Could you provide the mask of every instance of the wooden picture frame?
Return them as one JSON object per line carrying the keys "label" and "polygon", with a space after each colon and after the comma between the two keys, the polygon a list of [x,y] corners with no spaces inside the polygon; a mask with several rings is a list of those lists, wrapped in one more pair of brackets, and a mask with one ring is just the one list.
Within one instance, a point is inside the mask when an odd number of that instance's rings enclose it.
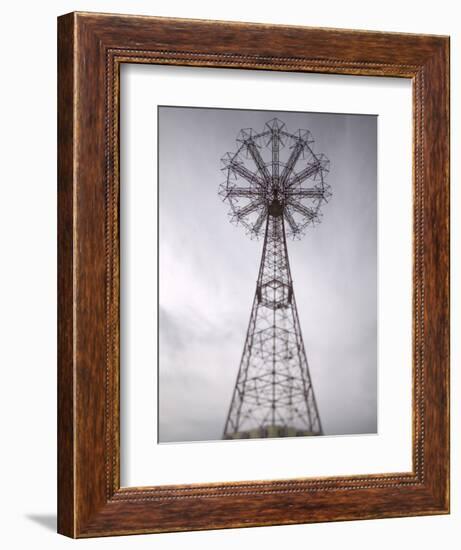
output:
{"label": "wooden picture frame", "polygon": [[[190,20],[84,13],[71,13],[58,19],[58,147],[58,296],[58,532],[71,537],[84,537],[422,515],[449,513],[449,37]],[[119,73],[121,63],[139,63],[359,75],[412,78],[414,119],[413,158],[414,200],[413,323],[413,471],[388,474],[176,486],[120,487],[119,354]]]}

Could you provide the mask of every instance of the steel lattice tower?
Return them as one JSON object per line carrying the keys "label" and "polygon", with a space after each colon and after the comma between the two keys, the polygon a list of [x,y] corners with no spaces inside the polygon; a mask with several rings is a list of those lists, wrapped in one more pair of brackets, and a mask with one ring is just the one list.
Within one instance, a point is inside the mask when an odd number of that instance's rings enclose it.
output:
{"label": "steel lattice tower", "polygon": [[220,194],[229,205],[231,221],[241,224],[252,237],[264,237],[262,255],[251,314],[239,370],[223,434],[224,439],[252,437],[275,437],[322,434],[322,426],[312,383],[295,300],[287,247],[287,236],[300,239],[307,227],[320,221],[320,207],[332,195],[325,179],[330,163],[323,154],[314,154],[312,136],[308,130],[299,130],[293,134],[287,132],[285,124],[277,118],[266,123],[263,132],[257,133],[251,129],[242,129],[237,139],[238,148],[236,153],[227,153],[222,160],[227,177],[220,189]]}

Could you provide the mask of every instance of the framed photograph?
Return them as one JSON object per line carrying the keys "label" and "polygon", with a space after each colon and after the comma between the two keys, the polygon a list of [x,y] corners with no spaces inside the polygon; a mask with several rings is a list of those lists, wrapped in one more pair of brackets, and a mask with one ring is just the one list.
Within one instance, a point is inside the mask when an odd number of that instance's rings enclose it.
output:
{"label": "framed photograph", "polygon": [[71,13],[58,19],[58,266],[58,531],[72,538],[449,513],[449,37],[84,13]]}

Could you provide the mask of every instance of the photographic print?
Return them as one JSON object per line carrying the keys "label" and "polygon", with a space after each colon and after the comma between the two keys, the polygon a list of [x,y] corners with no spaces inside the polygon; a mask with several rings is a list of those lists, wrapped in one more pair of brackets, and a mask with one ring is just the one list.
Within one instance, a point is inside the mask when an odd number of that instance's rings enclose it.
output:
{"label": "photographic print", "polygon": [[377,119],[376,115],[244,110],[171,106],[158,106],[159,285],[158,290],[158,420],[159,443],[341,435],[377,433]]}

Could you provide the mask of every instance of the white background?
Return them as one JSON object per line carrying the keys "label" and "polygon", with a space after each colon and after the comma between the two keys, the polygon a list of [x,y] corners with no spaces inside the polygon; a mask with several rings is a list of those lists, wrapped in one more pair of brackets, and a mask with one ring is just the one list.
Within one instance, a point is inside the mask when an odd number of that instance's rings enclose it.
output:
{"label": "white background", "polygon": [[[2,442],[1,465],[1,489],[2,546],[6,548],[58,548],[78,545],[85,548],[245,548],[315,547],[322,548],[386,549],[392,546],[421,549],[458,548],[461,531],[461,458],[459,442],[461,430],[459,401],[461,394],[459,338],[453,338],[452,351],[452,473],[452,514],[448,516],[398,519],[131,537],[73,542],[55,534],[56,452],[56,147],[56,16],[72,9],[306,25],[411,32],[448,34],[452,35],[452,121],[459,121],[461,19],[457,11],[458,2],[445,0],[437,2],[389,0],[384,3],[357,1],[325,0],[318,3],[233,0],[229,2],[170,0],[162,4],[139,0],[123,1],[50,1],[43,3],[18,1],[2,5],[2,28],[3,64],[0,109],[0,125],[2,140],[2,166],[0,210],[0,241],[2,256],[0,295],[2,374],[0,409]],[[460,177],[459,162],[453,153],[452,165],[453,259],[452,275],[453,337],[460,333],[459,272],[460,198],[457,186]],[[459,122],[452,128],[452,151],[459,151]]]}
{"label": "white background", "polygon": [[[260,71],[233,71],[177,67],[171,68],[132,65],[122,69],[121,94],[121,201],[121,295],[122,299],[121,356],[121,483],[125,486],[211,482],[397,472],[411,470],[412,230],[412,180],[411,175],[412,125],[411,82],[407,79],[268,73],[263,76]],[[254,441],[180,443],[164,445],[157,444],[156,374],[157,352],[152,335],[156,334],[156,290],[157,256],[155,247],[157,222],[156,215],[156,150],[157,104],[177,105],[186,102],[190,106],[278,109],[302,111],[375,114],[378,118],[378,434],[339,437],[273,439]]]}

